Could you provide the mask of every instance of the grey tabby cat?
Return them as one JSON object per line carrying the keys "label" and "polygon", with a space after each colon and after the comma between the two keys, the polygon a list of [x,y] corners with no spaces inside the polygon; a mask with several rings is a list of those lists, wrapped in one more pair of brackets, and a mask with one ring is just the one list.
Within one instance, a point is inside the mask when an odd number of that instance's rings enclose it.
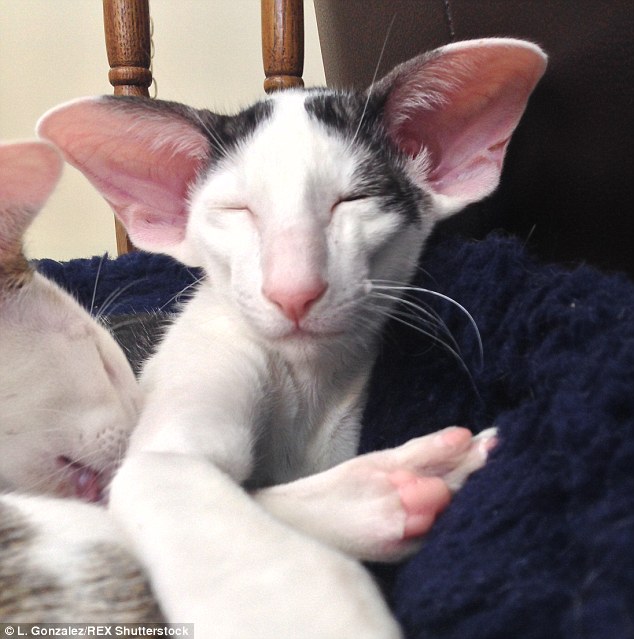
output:
{"label": "grey tabby cat", "polygon": [[59,179],[63,159],[53,147],[43,142],[0,144],[0,622],[111,621],[159,621],[163,619],[141,568],[122,541],[122,533],[103,508],[87,502],[99,502],[125,449],[140,408],[140,395],[130,367],[112,338],[66,293],[32,269],[22,253],[22,236],[41,208]]}

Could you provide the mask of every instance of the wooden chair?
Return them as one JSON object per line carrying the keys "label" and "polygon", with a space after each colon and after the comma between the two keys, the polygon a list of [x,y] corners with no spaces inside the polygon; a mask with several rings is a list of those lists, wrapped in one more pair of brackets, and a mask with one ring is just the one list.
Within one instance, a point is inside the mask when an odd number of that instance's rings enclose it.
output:
{"label": "wooden chair", "polygon": [[[109,80],[114,88],[114,94],[149,97],[149,88],[152,83],[150,19],[149,0],[103,0],[104,27],[108,60],[110,66]],[[264,89],[268,92],[302,85],[304,49],[303,0],[261,0],[262,38],[262,51],[265,76]],[[124,254],[134,249],[122,225],[115,219],[115,226],[118,254]]]}

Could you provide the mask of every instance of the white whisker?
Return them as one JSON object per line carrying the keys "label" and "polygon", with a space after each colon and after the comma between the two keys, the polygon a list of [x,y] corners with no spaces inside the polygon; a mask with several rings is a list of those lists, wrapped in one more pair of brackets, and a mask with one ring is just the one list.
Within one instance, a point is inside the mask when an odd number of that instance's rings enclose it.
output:
{"label": "white whisker", "polygon": [[106,258],[105,252],[101,257],[99,263],[95,279],[89,311],[91,315],[93,314],[98,284],[101,271],[104,261]]}
{"label": "white whisker", "polygon": [[[66,416],[72,415],[71,412],[60,409],[44,407],[40,407],[38,408],[30,408],[27,410],[31,413],[36,413],[49,414],[55,416],[61,415]],[[21,411],[9,412],[3,412],[2,416],[3,422],[5,419],[7,420],[15,416],[23,415],[25,412],[23,408]],[[44,432],[39,428],[32,432]],[[50,430],[61,430],[61,428],[53,428]],[[19,435],[20,434],[26,431],[20,431]]]}
{"label": "white whisker", "polygon": [[209,136],[212,139],[220,153],[225,156],[229,155],[229,151],[215,131],[210,127],[208,123],[204,122],[198,111],[192,108],[191,114],[199,123],[203,129]]}
{"label": "white whisker", "polygon": [[474,319],[467,309],[457,301],[446,295],[432,290],[420,287],[397,285],[391,283],[387,280],[371,280],[372,289],[380,290],[404,291],[411,292],[418,292],[428,294],[437,297],[446,301],[458,308],[465,316],[468,320],[473,328],[477,340],[480,362],[481,367],[484,363],[484,350],[480,332]]}
{"label": "white whisker", "polygon": [[379,70],[387,45],[391,33],[397,14],[395,13],[392,18],[388,27],[386,34],[378,59],[373,75],[371,83],[367,91],[367,94],[363,109],[355,132],[348,146],[348,150],[353,146],[357,138],[363,123],[371,97],[378,74]]}
{"label": "white whisker", "polygon": [[396,321],[411,328],[416,331],[428,337],[443,346],[460,364],[463,369],[469,374],[468,368],[465,363],[459,351],[455,349],[442,339],[436,334],[425,330],[419,326],[403,318],[402,314],[392,311],[387,315]]}
{"label": "white whisker", "polygon": [[100,321],[104,316],[110,312],[114,304],[128,289],[142,281],[145,278],[138,278],[112,292],[104,301],[102,306],[99,311],[94,317],[95,320]]}
{"label": "white whisker", "polygon": [[117,324],[108,325],[107,327],[110,332],[115,332],[120,329],[130,325],[139,324],[140,326],[139,316],[136,314],[127,319],[119,321]]}
{"label": "white whisker", "polygon": [[[401,305],[403,305],[417,312],[410,312],[408,316],[423,322],[430,328],[434,328],[438,329],[447,336],[456,352],[460,352],[458,344],[443,320],[439,315],[430,309],[426,309],[419,304],[405,298],[394,296],[381,292],[375,291],[374,294],[397,302]],[[427,316],[427,320],[421,318],[420,314]]]}
{"label": "white whisker", "polygon": [[191,289],[198,284],[206,277],[202,275],[186,286],[173,296],[158,309],[159,313],[161,311],[170,304],[175,301],[180,301],[180,297],[187,291]]}

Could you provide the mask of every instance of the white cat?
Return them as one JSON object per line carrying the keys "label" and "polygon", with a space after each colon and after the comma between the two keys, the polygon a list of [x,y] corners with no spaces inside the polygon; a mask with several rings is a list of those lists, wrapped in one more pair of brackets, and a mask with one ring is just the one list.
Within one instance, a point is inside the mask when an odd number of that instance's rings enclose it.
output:
{"label": "white cat", "polygon": [[[364,397],[382,327],[411,277],[426,238],[438,220],[491,193],[497,186],[507,143],[545,66],[545,56],[537,46],[507,38],[452,44],[404,63],[364,93],[312,90],[278,93],[234,116],[222,116],[172,103],[131,99],[91,98],[60,106],[40,120],[39,134],[55,143],[107,198],[139,248],[165,253],[206,270],[207,276],[142,373],[145,405],[128,454],[112,485],[111,510],[134,543],[169,620],[195,621],[198,637],[397,637],[400,633],[369,577],[357,562],[295,531],[287,523],[361,558],[392,559],[410,550],[470,472],[484,463],[492,434],[476,441],[465,429],[453,429],[410,442],[399,448],[355,459]],[[251,499],[241,485],[253,490],[285,483]]]}
{"label": "white cat", "polygon": [[22,237],[57,183],[63,161],[54,148],[42,141],[0,145],[0,451],[0,491],[16,490],[65,496],[76,495],[90,501],[98,501],[126,449],[129,435],[137,420],[140,407],[140,394],[130,366],[121,351],[107,331],[90,318],[74,299],[53,283],[32,270],[22,254]]}
{"label": "white cat", "polygon": [[63,160],[54,148],[44,142],[26,142],[0,145],[0,622],[105,621],[158,621],[162,618],[141,568],[121,542],[122,534],[105,509],[76,500],[54,498],[75,496],[86,501],[99,502],[127,446],[128,437],[138,418],[140,394],[129,364],[112,338],[67,293],[32,270],[22,253],[22,236],[58,181]]}

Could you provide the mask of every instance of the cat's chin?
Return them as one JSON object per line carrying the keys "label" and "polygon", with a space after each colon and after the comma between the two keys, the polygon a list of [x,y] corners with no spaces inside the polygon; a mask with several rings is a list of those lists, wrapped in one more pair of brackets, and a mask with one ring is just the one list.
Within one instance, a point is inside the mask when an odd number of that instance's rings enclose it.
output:
{"label": "cat's chin", "polygon": [[339,342],[345,335],[345,331],[327,330],[316,330],[299,327],[293,327],[293,328],[273,336],[269,336],[267,340],[270,344],[286,350],[295,349],[306,352],[315,349],[323,348],[324,345]]}
{"label": "cat's chin", "polygon": [[299,327],[301,328],[294,328],[278,337],[274,340],[279,342],[298,343],[302,343],[319,342],[339,339],[344,335],[344,331],[319,331],[307,329]]}

